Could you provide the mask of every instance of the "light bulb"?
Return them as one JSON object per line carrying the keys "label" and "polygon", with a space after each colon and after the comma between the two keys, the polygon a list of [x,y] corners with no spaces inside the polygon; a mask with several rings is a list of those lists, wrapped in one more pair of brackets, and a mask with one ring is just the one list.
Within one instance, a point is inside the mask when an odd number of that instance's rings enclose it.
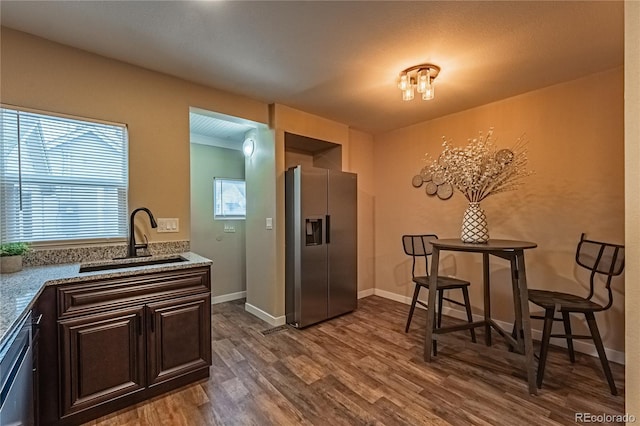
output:
{"label": "light bulb", "polygon": [[410,87],[410,81],[408,76],[406,73],[400,75],[400,79],[398,84],[398,88],[401,90],[405,91],[406,90]]}
{"label": "light bulb", "polygon": [[414,92],[413,87],[409,86],[406,90],[403,90],[402,97],[403,100],[405,101],[409,101],[413,99],[414,97]]}
{"label": "light bulb", "polygon": [[434,88],[433,81],[431,77],[431,69],[427,67],[426,74],[426,82],[424,91],[422,97],[423,100],[430,100],[434,98]]}
{"label": "light bulb", "polygon": [[417,91],[420,93],[424,93],[427,89],[428,84],[429,86],[429,76],[422,71],[421,70],[418,74],[418,78]]}
{"label": "light bulb", "polygon": [[424,93],[423,92],[422,99],[425,100],[429,100],[434,99],[434,87],[433,83],[432,83],[428,85]]}
{"label": "light bulb", "polygon": [[255,145],[255,141],[251,138],[246,138],[242,146],[245,157],[251,157],[254,151]]}

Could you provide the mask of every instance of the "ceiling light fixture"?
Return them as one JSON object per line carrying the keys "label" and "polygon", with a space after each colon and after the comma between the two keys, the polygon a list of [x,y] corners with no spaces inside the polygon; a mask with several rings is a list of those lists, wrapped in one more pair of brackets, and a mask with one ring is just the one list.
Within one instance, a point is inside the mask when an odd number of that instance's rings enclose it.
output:
{"label": "ceiling light fixture", "polygon": [[402,71],[399,76],[398,88],[402,91],[402,99],[406,101],[414,99],[414,90],[416,90],[422,94],[422,100],[430,100],[434,98],[434,80],[438,75],[440,71],[440,67],[430,64],[421,64],[419,65],[413,66]]}

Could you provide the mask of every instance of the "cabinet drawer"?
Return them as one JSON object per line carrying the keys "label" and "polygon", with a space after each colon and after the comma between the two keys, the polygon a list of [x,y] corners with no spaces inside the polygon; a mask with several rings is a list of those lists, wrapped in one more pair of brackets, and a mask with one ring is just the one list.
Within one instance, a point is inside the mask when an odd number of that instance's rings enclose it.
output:
{"label": "cabinet drawer", "polygon": [[111,278],[100,280],[60,286],[57,290],[58,317],[61,318],[98,312],[102,312],[106,309],[124,308],[129,306],[163,300],[171,297],[191,295],[210,291],[210,270],[208,266],[199,268],[185,269],[125,277]]}

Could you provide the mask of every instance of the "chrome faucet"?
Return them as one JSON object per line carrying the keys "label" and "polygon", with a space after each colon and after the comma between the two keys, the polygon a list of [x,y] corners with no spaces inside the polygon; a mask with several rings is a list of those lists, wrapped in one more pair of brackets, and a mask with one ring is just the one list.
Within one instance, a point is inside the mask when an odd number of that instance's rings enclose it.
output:
{"label": "chrome faucet", "polygon": [[130,216],[129,231],[128,250],[127,257],[137,257],[137,250],[149,247],[148,246],[148,241],[143,244],[136,244],[135,239],[135,234],[134,221],[136,213],[140,211],[144,211],[148,214],[152,228],[157,228],[157,224],[155,219],[153,215],[149,209],[145,207],[141,207],[133,210]]}

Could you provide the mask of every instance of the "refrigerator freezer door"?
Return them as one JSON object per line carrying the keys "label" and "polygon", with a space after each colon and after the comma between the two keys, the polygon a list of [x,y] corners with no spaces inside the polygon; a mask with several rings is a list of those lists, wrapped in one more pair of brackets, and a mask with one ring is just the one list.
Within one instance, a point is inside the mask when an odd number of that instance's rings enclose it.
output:
{"label": "refrigerator freezer door", "polygon": [[329,307],[328,317],[332,317],[355,310],[357,306],[357,174],[329,170],[328,201],[328,219],[330,235],[326,237],[328,250],[329,272]]}
{"label": "refrigerator freezer door", "polygon": [[[287,228],[292,230],[287,236],[287,247],[295,247],[291,253],[288,248],[288,262],[290,262],[289,253],[293,255],[294,265],[293,270],[287,265],[287,270],[293,273],[294,282],[287,282],[288,292],[293,285],[293,294],[289,294],[287,298],[290,302],[287,307],[287,322],[295,324],[299,327],[304,327],[327,319],[328,294],[327,289],[327,246],[322,242],[324,231],[324,223],[327,210],[327,170],[321,169],[296,167],[293,171],[293,180],[288,175],[287,184]],[[292,218],[295,225],[289,228]]]}

